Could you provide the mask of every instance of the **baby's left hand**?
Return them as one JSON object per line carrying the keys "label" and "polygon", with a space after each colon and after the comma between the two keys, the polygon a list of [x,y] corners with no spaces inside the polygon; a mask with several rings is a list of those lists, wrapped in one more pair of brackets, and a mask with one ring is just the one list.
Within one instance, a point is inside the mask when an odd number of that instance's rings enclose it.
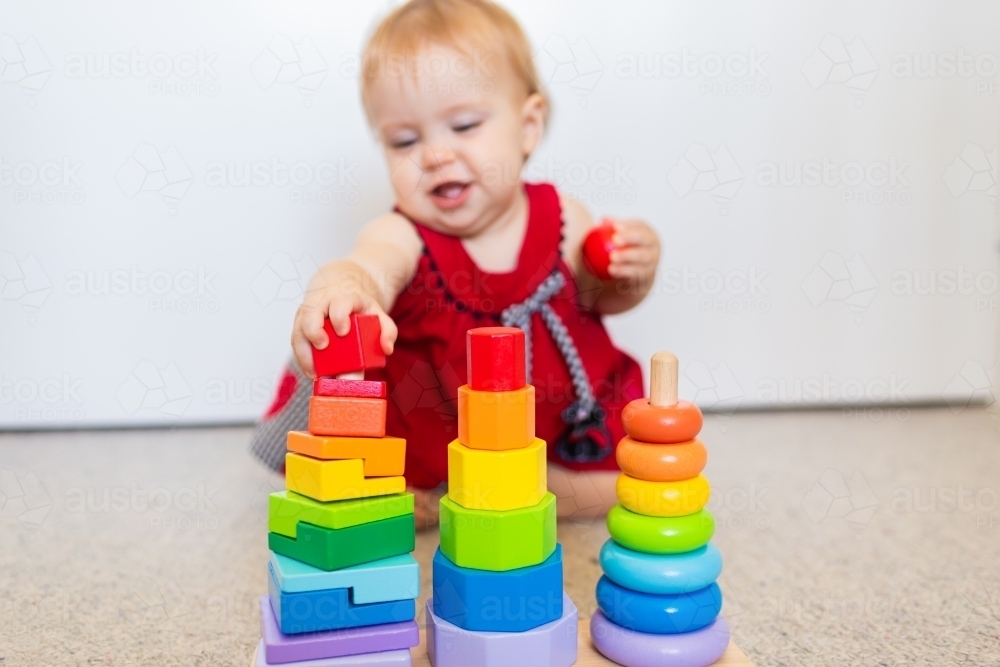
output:
{"label": "baby's left hand", "polygon": [[616,248],[610,255],[609,275],[615,280],[627,280],[635,282],[648,282],[654,278],[660,255],[660,243],[657,233],[646,222],[636,219],[619,220],[610,219],[616,230],[612,240]]}

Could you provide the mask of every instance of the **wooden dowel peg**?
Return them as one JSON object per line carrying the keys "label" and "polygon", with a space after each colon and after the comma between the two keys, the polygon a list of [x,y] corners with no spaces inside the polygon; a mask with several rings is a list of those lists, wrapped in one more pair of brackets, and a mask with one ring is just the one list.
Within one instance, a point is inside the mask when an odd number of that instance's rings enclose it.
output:
{"label": "wooden dowel peg", "polygon": [[677,357],[669,351],[659,351],[652,356],[651,365],[650,396],[650,404],[659,407],[674,407],[678,402],[678,371],[679,365]]}

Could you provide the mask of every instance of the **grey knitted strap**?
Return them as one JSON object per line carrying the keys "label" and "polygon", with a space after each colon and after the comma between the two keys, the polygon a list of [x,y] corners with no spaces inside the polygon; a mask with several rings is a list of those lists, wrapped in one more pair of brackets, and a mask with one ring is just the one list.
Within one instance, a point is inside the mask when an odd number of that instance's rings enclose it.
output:
{"label": "grey knitted strap", "polygon": [[581,423],[590,416],[596,405],[589,378],[584,367],[578,350],[564,323],[547,301],[560,292],[565,285],[565,277],[557,268],[543,281],[532,295],[520,303],[511,305],[501,313],[501,322],[506,326],[518,327],[524,331],[526,342],[526,378],[531,382],[532,360],[531,327],[531,318],[534,313],[538,313],[549,331],[569,369],[573,386],[577,399],[563,413],[563,420],[571,424]]}

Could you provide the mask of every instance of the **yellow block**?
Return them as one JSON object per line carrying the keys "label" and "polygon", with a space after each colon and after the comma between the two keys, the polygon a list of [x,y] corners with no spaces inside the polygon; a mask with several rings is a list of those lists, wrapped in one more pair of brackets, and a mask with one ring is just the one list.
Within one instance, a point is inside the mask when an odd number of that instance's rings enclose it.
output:
{"label": "yellow block", "polygon": [[289,490],[322,502],[379,496],[405,492],[405,478],[401,476],[364,478],[364,461],[360,459],[338,460],[321,460],[289,452],[286,456],[286,485]]}
{"label": "yellow block", "polygon": [[708,480],[702,474],[685,480],[672,482],[653,482],[637,479],[623,473],[617,478],[616,489],[618,499],[625,508],[640,515],[663,517],[675,517],[693,514],[703,509],[709,500],[710,488]]}
{"label": "yellow block", "polygon": [[536,437],[528,447],[503,451],[492,451],[472,449],[455,440],[449,445],[448,456],[449,481],[448,494],[453,501],[468,509],[503,511],[536,506],[547,493],[546,443]]}
{"label": "yellow block", "polygon": [[458,388],[458,442],[472,449],[497,451],[523,448],[531,445],[535,435],[535,389],[531,384],[514,391],[493,392],[472,390],[467,384]]}

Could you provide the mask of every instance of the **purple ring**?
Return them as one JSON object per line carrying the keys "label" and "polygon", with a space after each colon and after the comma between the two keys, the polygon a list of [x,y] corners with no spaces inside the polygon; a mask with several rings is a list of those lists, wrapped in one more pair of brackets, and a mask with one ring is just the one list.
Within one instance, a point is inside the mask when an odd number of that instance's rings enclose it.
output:
{"label": "purple ring", "polygon": [[721,615],[711,624],[697,631],[672,635],[643,633],[627,629],[613,623],[599,610],[592,616],[590,626],[591,638],[595,646],[605,657],[626,667],[709,667],[723,655],[730,642],[730,628]]}

